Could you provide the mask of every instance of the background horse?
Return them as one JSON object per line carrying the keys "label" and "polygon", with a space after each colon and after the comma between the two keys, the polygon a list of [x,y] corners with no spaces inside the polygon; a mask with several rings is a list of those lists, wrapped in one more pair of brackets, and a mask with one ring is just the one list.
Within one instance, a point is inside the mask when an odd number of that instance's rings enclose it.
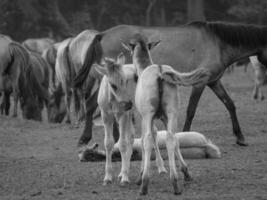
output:
{"label": "background horse", "polygon": [[[89,68],[92,63],[87,62],[91,60],[91,56],[96,57],[92,53],[94,49],[95,36],[98,32],[90,30],[85,30],[72,39],[67,39],[59,44],[57,52],[56,67],[56,74],[57,78],[63,89],[65,97],[65,101],[67,109],[67,117],[66,122],[70,123],[70,102],[72,94],[74,98],[76,112],[80,110],[79,117],[80,121],[84,115],[84,106],[90,114],[92,110],[96,110],[96,101],[97,93],[100,81],[100,75],[96,72],[94,72],[94,75],[87,78],[85,82],[84,87],[79,89],[73,87],[74,78],[80,69],[87,66],[87,64]],[[86,114],[85,117],[85,130],[91,129],[92,125],[91,122],[94,116]],[[92,102],[85,103],[84,100],[88,96],[93,97],[95,103],[90,103]],[[90,49],[92,45],[93,49]],[[56,98],[59,100],[61,98]]]}
{"label": "background horse", "polygon": [[[3,77],[8,77],[11,83],[14,99],[15,102],[20,101],[22,112],[23,117],[27,119],[41,120],[41,110],[39,105],[38,98],[43,99],[48,99],[48,95],[41,84],[39,83],[38,78],[33,75],[31,59],[28,51],[19,44],[8,39],[3,36],[0,39],[1,47],[0,57],[1,63],[0,67],[1,73],[1,80],[4,80]],[[16,104],[15,106],[15,114],[16,112]]]}
{"label": "background horse", "polygon": [[49,38],[31,38],[29,39],[28,39],[22,42],[22,44],[27,50],[32,51],[37,53],[42,54],[44,50],[49,48],[56,42],[53,39]]}
{"label": "background horse", "polygon": [[[237,118],[235,105],[224,88],[220,80],[225,70],[228,66],[242,58],[253,55],[257,55],[260,62],[266,65],[267,61],[267,52],[265,48],[267,41],[267,27],[263,27],[259,26],[218,22],[195,22],[177,27],[147,27],[124,25],[114,27],[96,35],[93,45],[91,55],[88,50],[87,59],[89,64],[95,62],[97,57],[99,60],[100,47],[102,47],[104,55],[108,57],[114,57],[121,52],[125,51],[121,45],[121,40],[128,42],[137,33],[143,34],[149,39],[156,37],[160,37],[161,42],[159,46],[152,51],[151,55],[159,65],[164,63],[174,67],[174,69],[183,72],[187,72],[201,67],[209,70],[211,77],[208,83],[203,85],[193,86],[187,109],[186,118],[183,130],[189,131],[194,117],[199,100],[206,86],[208,86],[223,103],[226,107],[231,117],[234,135],[236,136],[236,143],[240,145],[247,145],[244,137],[241,131],[239,123]],[[75,80],[75,85],[80,88],[92,69],[84,64]],[[79,141],[80,144],[87,144],[92,135],[91,131],[84,132]],[[95,102],[91,96],[88,101],[91,99],[91,103]],[[130,62],[130,55],[126,61]],[[97,50],[98,54],[95,53]]]}

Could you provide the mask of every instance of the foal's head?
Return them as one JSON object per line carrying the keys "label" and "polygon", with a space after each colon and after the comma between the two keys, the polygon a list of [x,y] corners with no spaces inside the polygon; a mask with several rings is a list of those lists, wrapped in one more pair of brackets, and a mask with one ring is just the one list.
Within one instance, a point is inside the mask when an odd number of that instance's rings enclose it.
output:
{"label": "foal's head", "polygon": [[136,34],[130,41],[128,44],[122,42],[123,47],[127,49],[131,53],[133,60],[133,64],[136,66],[138,74],[139,75],[145,68],[153,63],[152,59],[150,55],[150,50],[160,43],[160,41],[150,42],[148,42],[148,40],[145,36],[140,34]]}
{"label": "foal's head", "polygon": [[103,75],[105,75],[108,81],[108,89],[110,96],[110,102],[112,102],[113,110],[115,109],[117,113],[118,112],[123,112],[131,109],[132,107],[132,97],[135,91],[136,90],[131,90],[128,86],[130,85],[130,81],[131,81],[129,77],[134,78],[135,71],[127,71],[127,67],[123,66],[125,62],[125,56],[122,54],[120,54],[117,59],[117,61],[114,60],[110,58],[105,58],[104,66],[96,65],[96,70]]}

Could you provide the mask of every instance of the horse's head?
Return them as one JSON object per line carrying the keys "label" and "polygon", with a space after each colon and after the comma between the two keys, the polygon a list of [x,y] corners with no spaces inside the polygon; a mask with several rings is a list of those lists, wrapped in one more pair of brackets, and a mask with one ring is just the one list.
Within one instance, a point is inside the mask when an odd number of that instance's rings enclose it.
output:
{"label": "horse's head", "polygon": [[47,109],[48,117],[48,121],[52,123],[61,123],[63,120],[66,114],[66,107],[65,102],[63,97],[64,95],[63,91],[60,85],[55,90],[53,90],[48,103]]}
{"label": "horse's head", "polygon": [[159,39],[158,41],[148,42],[148,40],[145,36],[140,34],[136,34],[130,41],[131,42],[127,43],[122,42],[123,47],[131,53],[133,60],[133,62],[137,68],[138,74],[140,74],[140,70],[144,69],[145,68],[153,63],[150,54],[150,50],[151,50],[160,43]]}
{"label": "horse's head", "polygon": [[122,54],[120,54],[117,59],[117,61],[114,60],[110,58],[105,58],[104,60],[105,62],[103,66],[97,65],[96,66],[96,70],[101,74],[107,77],[108,83],[108,89],[110,93],[110,100],[116,99],[112,102],[113,110],[114,111],[119,112],[123,112],[131,109],[133,104],[132,101],[132,95],[133,91],[129,91],[129,87],[128,86],[130,81],[126,74],[125,73],[123,65],[125,62],[125,56]]}
{"label": "horse's head", "polygon": [[20,102],[23,118],[32,120],[41,121],[42,119],[42,110],[40,106],[35,99],[29,98],[20,97]]}

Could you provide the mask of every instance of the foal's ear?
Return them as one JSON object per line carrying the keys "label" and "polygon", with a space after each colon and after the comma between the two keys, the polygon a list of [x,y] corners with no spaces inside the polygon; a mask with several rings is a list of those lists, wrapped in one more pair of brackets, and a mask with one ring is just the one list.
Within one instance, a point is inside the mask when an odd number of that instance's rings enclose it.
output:
{"label": "foal's ear", "polygon": [[132,52],[134,50],[135,46],[135,44],[129,43],[127,44],[122,41],[121,42],[122,45],[127,51]]}
{"label": "foal's ear", "polygon": [[158,41],[148,43],[148,49],[151,50],[152,49],[160,43],[161,41],[160,40]]}
{"label": "foal's ear", "polygon": [[123,65],[125,64],[126,60],[126,58],[123,52],[122,52],[117,56],[117,60],[116,60],[118,64]]}
{"label": "foal's ear", "polygon": [[103,67],[102,66],[98,64],[94,64],[94,66],[97,72],[102,75],[108,75],[108,71],[107,68]]}

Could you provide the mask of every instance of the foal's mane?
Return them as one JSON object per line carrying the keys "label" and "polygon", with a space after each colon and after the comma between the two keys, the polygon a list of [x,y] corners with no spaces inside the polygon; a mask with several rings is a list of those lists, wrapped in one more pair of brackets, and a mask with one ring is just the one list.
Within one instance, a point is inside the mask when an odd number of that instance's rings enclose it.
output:
{"label": "foal's mane", "polygon": [[197,21],[189,24],[187,25],[192,26],[199,28],[203,28],[209,33],[215,36],[220,39],[220,41],[224,42],[230,45],[235,47],[244,46],[250,48],[255,48],[263,46],[267,44],[267,26],[259,26],[248,24],[233,23],[225,22],[205,22]]}

